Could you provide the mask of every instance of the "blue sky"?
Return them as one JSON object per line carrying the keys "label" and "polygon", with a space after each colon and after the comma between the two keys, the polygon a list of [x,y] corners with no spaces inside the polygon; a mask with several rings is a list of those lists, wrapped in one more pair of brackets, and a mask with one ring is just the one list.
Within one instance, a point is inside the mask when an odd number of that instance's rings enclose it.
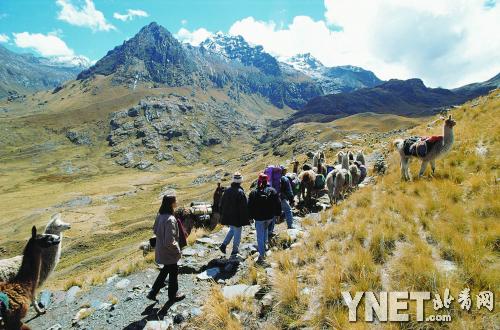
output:
{"label": "blue sky", "polygon": [[100,59],[106,52],[134,35],[143,26],[155,21],[167,28],[180,40],[195,45],[217,31],[242,36],[252,44],[262,45],[266,51],[281,59],[300,53],[309,52],[327,66],[344,65],[356,65],[373,71],[382,79],[398,78],[403,79],[419,77],[429,86],[455,87],[467,83],[486,80],[500,72],[500,39],[494,31],[500,31],[500,9],[496,0],[243,0],[144,0],[140,1],[118,0],[0,0],[0,44],[18,52],[29,52],[66,61],[76,56],[83,56],[94,61]]}
{"label": "blue sky", "polygon": [[[46,34],[55,32],[75,53],[96,60],[105,55],[107,51],[135,34],[142,27],[150,22],[155,21],[174,33],[182,27],[194,30],[203,27],[211,31],[228,31],[230,27],[235,21],[251,16],[267,21],[271,20],[285,24],[290,23],[295,15],[307,15],[316,19],[322,19],[324,12],[324,5],[322,0],[282,0],[278,1],[258,0],[233,1],[229,0],[217,1],[195,0],[191,1],[155,0],[132,1],[122,0],[97,0],[93,1],[95,8],[103,13],[107,22],[116,28],[108,31],[94,31],[90,28],[73,25],[57,18],[61,8],[54,0],[0,0],[0,34],[5,34],[12,39],[11,32],[25,32]],[[132,20],[124,22],[113,17],[114,12],[123,14],[129,9],[140,9],[147,13],[148,17],[136,17]],[[37,53],[33,48],[17,48],[13,42],[6,46],[12,50]],[[84,1],[68,1],[77,7],[84,5]]]}

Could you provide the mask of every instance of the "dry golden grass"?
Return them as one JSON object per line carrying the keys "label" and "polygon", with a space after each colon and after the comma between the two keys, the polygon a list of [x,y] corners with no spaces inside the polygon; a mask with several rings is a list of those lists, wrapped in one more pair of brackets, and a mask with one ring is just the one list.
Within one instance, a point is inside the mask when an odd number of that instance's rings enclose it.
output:
{"label": "dry golden grass", "polygon": [[[490,290],[497,294],[500,287],[500,224],[499,175],[500,130],[500,99],[498,90],[480,100],[480,105],[475,107],[466,104],[451,113],[457,121],[455,129],[455,143],[451,151],[444,159],[437,161],[437,169],[433,178],[428,171],[423,178],[405,182],[400,180],[399,156],[392,152],[388,160],[390,169],[388,174],[377,179],[377,184],[355,192],[347,200],[332,209],[334,224],[320,227],[309,221],[304,221],[310,234],[304,241],[300,249],[293,249],[275,254],[272,259],[278,263],[278,280],[274,281],[274,289],[285,307],[278,307],[275,311],[280,322],[317,328],[350,328],[422,329],[437,328],[490,329],[498,325],[498,313],[475,309],[475,296],[479,291]],[[463,312],[454,300],[449,311],[453,321],[449,324],[415,322],[414,305],[410,304],[411,322],[404,324],[385,324],[375,325],[363,322],[349,323],[347,319],[347,309],[342,303],[341,291],[375,291],[387,290],[400,291],[429,291],[442,294],[447,287],[455,299],[466,286],[472,290],[473,306],[470,312]],[[307,284],[319,298],[319,305],[312,300],[302,301],[301,284],[295,276],[298,268],[307,280]],[[424,123],[407,134],[441,134],[441,122],[429,132]],[[289,306],[295,304],[294,311],[307,310],[313,316],[293,315]],[[480,144],[487,147],[485,156],[478,155],[475,148]],[[415,177],[418,172],[420,162],[413,161],[410,169]],[[435,314],[431,301],[426,303],[425,315]],[[363,315],[364,308],[362,303],[358,308],[358,316]],[[496,310],[500,306],[496,299]],[[311,305],[299,306],[307,302]],[[297,265],[291,263],[295,258]]]}
{"label": "dry golden grass", "polygon": [[249,311],[248,303],[241,298],[238,298],[230,300],[226,300],[222,294],[219,285],[214,285],[211,290],[210,299],[202,306],[202,314],[191,321],[189,326],[193,329],[225,329],[234,330],[243,329],[242,325],[239,322],[232,314],[233,311]]}

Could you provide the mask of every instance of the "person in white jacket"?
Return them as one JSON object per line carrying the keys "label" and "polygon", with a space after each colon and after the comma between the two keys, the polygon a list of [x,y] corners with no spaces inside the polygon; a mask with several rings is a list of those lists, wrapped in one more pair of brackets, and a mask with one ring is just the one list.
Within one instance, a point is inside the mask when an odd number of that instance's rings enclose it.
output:
{"label": "person in white jacket", "polygon": [[170,303],[181,300],[186,296],[178,293],[178,262],[181,256],[181,251],[179,243],[179,227],[176,218],[173,216],[176,205],[176,196],[174,190],[164,195],[161,206],[155,221],[153,229],[156,236],[155,255],[155,259],[158,264],[162,264],[163,266],[150,291],[146,298],[156,301],[156,296],[161,288],[165,286],[165,279],[169,276],[168,287],[168,294]]}

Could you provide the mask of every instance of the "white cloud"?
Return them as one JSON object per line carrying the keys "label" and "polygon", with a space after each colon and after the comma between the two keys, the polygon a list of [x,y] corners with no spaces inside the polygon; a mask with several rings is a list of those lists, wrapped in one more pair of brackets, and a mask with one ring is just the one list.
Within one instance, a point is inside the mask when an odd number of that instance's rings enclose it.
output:
{"label": "white cloud", "polygon": [[198,45],[212,35],[212,33],[204,28],[200,28],[191,32],[185,28],[181,28],[175,35],[176,38],[180,41],[184,43],[188,43],[194,46]]}
{"label": "white cloud", "polygon": [[13,33],[14,37],[14,42],[17,47],[24,48],[30,48],[35,50],[41,55],[46,57],[57,56],[74,56],[74,51],[66,45],[66,43],[58,37],[54,35],[49,34],[45,35],[44,34],[36,33],[23,32],[21,33]]}
{"label": "white cloud", "polygon": [[0,43],[5,43],[9,41],[10,39],[8,35],[4,34],[0,34]]}
{"label": "white cloud", "polygon": [[466,83],[488,79],[500,71],[500,40],[494,31],[500,31],[500,6],[486,7],[483,1],[451,0],[410,0],[406,1],[392,0],[371,1],[367,0],[325,0],[325,19],[316,21],[307,16],[296,16],[290,25],[278,26],[274,21],[259,21],[250,16],[234,23],[229,30],[230,34],[241,35],[251,43],[263,45],[264,49],[272,54],[280,57],[291,56],[298,53],[310,52],[327,66],[353,64],[372,70],[383,79],[421,77],[427,85],[453,87]]}
{"label": "white cloud", "polygon": [[182,25],[187,25],[188,21],[186,19],[182,19],[181,22]]}
{"label": "white cloud", "polygon": [[68,47],[65,42],[52,32],[46,35],[38,33],[20,32],[22,33],[13,33],[15,45],[20,48],[24,48],[33,49],[42,56],[50,58],[53,63],[61,64],[89,66],[90,61],[87,57],[80,55],[75,55],[75,51]]}
{"label": "white cloud", "polygon": [[91,28],[94,31],[107,31],[116,29],[113,25],[107,22],[102,12],[96,9],[92,0],[85,0],[85,5],[79,9],[71,3],[70,0],[57,0],[57,4],[61,6],[61,10],[58,14],[58,19],[73,25],[78,26]]}
{"label": "white cloud", "polygon": [[128,9],[126,13],[127,14],[121,14],[117,12],[116,11],[113,15],[114,18],[125,22],[129,20],[130,21],[134,19],[136,17],[147,17],[149,16],[148,13],[142,10]]}

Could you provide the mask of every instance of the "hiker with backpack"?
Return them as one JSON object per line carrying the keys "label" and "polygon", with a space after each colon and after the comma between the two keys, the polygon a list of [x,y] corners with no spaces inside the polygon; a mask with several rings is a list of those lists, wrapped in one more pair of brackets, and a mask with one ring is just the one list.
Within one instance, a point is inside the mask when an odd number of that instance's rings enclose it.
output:
{"label": "hiker with backpack", "polygon": [[268,185],[268,176],[262,172],[259,176],[257,187],[249,194],[248,205],[249,218],[255,220],[255,224],[259,256],[256,263],[260,265],[265,265],[266,242],[268,238],[268,231],[271,224],[272,224],[275,217],[281,214],[281,203],[278,194],[274,188]]}
{"label": "hiker with backpack", "polygon": [[293,215],[291,207],[294,203],[294,196],[290,180],[287,175],[287,171],[286,167],[282,165],[281,167],[280,193],[281,207],[285,217],[287,224],[288,229],[293,229]]}
{"label": "hiker with backpack", "polygon": [[220,206],[221,224],[229,226],[229,231],[219,248],[222,253],[226,254],[226,247],[234,237],[231,256],[233,257],[237,256],[241,239],[242,227],[249,225],[247,199],[244,191],[241,185],[243,178],[239,172],[235,172],[233,176],[232,182],[230,187],[224,190],[221,200]]}
{"label": "hiker with backpack", "polygon": [[181,222],[174,217],[174,210],[176,206],[176,196],[175,191],[169,191],[163,196],[162,203],[155,221],[153,229],[156,237],[151,240],[155,249],[155,261],[163,266],[153,285],[151,290],[147,296],[148,299],[156,301],[156,296],[161,288],[165,286],[165,279],[169,276],[168,285],[168,296],[171,303],[184,299],[185,295],[178,293],[178,262],[181,257],[181,250],[186,244],[187,237]]}
{"label": "hiker with backpack", "polygon": [[[267,176],[267,181],[269,186],[273,187],[278,194],[281,191],[282,169],[280,166],[268,165],[263,173]],[[268,239],[271,240],[274,236],[274,228],[279,216],[281,216],[281,213],[273,218],[273,220],[269,226],[268,231]]]}

